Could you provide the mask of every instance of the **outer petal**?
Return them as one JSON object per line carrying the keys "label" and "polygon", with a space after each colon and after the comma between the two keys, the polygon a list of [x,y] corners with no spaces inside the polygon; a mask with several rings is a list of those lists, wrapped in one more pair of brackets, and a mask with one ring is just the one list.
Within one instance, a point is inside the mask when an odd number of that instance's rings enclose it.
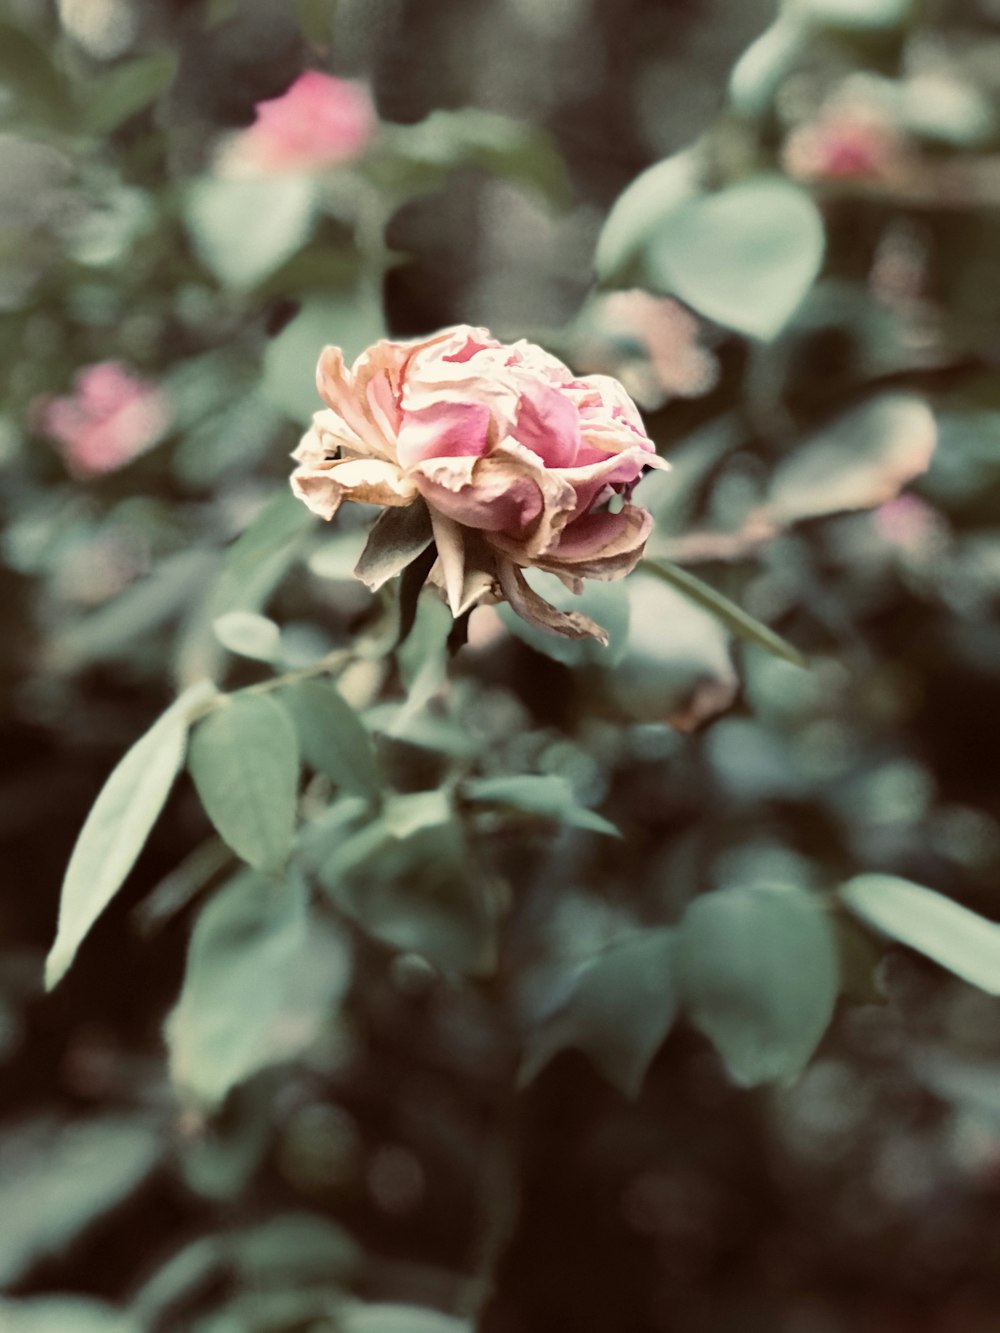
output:
{"label": "outer petal", "polygon": [[444,516],[431,510],[431,520],[439,559],[428,576],[431,582],[443,587],[449,607],[456,618],[480,603],[491,603],[499,600],[493,554],[479,536]]}
{"label": "outer petal", "polygon": [[618,514],[604,513],[584,515],[567,525],[553,549],[534,563],[541,568],[578,577],[611,580],[627,575],[640,560],[645,544],[653,525],[652,515],[642,507],[626,504]]}
{"label": "outer petal", "polygon": [[560,500],[564,509],[572,507],[574,497],[571,489],[552,481],[530,452],[525,451],[535,464],[526,466],[524,460],[506,448],[481,458],[463,457],[430,459],[413,469],[411,474],[431,508],[468,527],[489,533],[503,531],[518,535],[531,527],[551,506],[553,498]]}
{"label": "outer petal", "polygon": [[511,561],[500,559],[497,564],[498,578],[502,592],[514,611],[530,624],[574,638],[594,638],[606,646],[609,640],[607,632],[593,620],[579,613],[560,611],[540,597],[528,584],[520,568]]}
{"label": "outer petal", "polygon": [[387,507],[409,505],[418,493],[412,481],[394,464],[381,459],[359,458],[333,462],[319,467],[300,467],[291,475],[292,492],[323,519],[331,519],[344,499]]}

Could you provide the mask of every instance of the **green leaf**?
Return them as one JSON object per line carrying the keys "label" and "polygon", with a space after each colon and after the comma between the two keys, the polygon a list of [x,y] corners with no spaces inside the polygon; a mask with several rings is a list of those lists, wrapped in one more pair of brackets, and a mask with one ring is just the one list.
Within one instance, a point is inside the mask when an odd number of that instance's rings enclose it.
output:
{"label": "green leaf", "polygon": [[806,191],[782,178],[759,176],[680,204],[661,216],[648,242],[646,266],[657,288],[681,298],[703,316],[745,334],[768,340],[778,334],[804,298],[820,270],[825,248],[824,226],[818,208]]}
{"label": "green leaf", "polygon": [[799,667],[807,666],[806,659],[789,643],[709,585],[679,566],[661,559],[650,559],[642,561],[641,568],[654,574],[680,591],[717,618],[734,634]]}
{"label": "green leaf", "polygon": [[765,114],[771,107],[779,86],[800,60],[807,35],[806,26],[793,15],[783,14],[743,53],[732,70],[729,85],[729,100],[734,110],[742,116],[755,117]]}
{"label": "green leaf", "polygon": [[366,347],[385,336],[385,325],[381,306],[371,293],[353,291],[341,297],[324,297],[306,301],[297,316],[269,343],[263,358],[263,392],[276,407],[297,423],[308,424],[314,413],[324,407],[316,387],[316,367],[322,349],[331,343],[342,348],[346,362],[350,364]]}
{"label": "green leaf", "polygon": [[832,1016],[839,985],[836,943],[830,921],[815,898],[805,891],[789,888],[736,888],[712,892],[696,899],[688,906],[677,933],[677,969],[681,999],[695,1025],[714,1043],[735,1080],[746,1085],[795,1077],[808,1062]]}
{"label": "green leaf", "polygon": [[272,871],[282,867],[291,848],[296,820],[299,756],[296,730],[286,710],[268,696],[244,693],[231,696],[198,726],[191,741],[188,767],[206,811],[221,836],[240,857],[259,870]]}
{"label": "green leaf", "polygon": [[209,596],[213,619],[233,610],[254,610],[263,602],[294,560],[305,535],[316,521],[308,508],[285,489],[267,503],[254,520],[226,552],[221,577]]}
{"label": "green leaf", "polygon": [[926,402],[917,395],[897,392],[879,395],[838,418],[804,442],[779,463],[771,479],[765,514],[784,524],[844,511],[873,508],[896,497],[906,484],[929,469],[936,448],[937,428],[935,417]]}
{"label": "green leaf", "polygon": [[0,1325],[6,1333],[140,1333],[140,1326],[128,1315],[110,1305],[95,1300],[66,1296],[43,1296],[17,1300],[0,1299]]}
{"label": "green leaf", "polygon": [[181,998],[166,1024],[172,1078],[177,1085],[206,1106],[219,1105],[231,1088],[271,1062],[270,1032],[281,1016],[285,999],[300,966],[309,936],[306,888],[298,877],[281,884],[246,870],[213,895],[200,913],[191,940]]}
{"label": "green leaf", "polygon": [[355,1304],[337,1315],[341,1333],[472,1333],[472,1325],[467,1321],[415,1306],[396,1304]]}
{"label": "green leaf", "polygon": [[407,566],[427,549],[433,539],[430,515],[426,504],[419,499],[407,506],[386,508],[373,525],[353,574],[375,592],[392,578],[400,574]]}
{"label": "green leaf", "polygon": [[311,233],[318,205],[317,186],[311,177],[284,174],[265,178],[232,179],[206,176],[192,183],[183,201],[183,216],[197,256],[227,288],[251,290],[299,250]]}
{"label": "green leaf", "polygon": [[689,150],[655,164],[637,177],[618,198],[610,212],[598,239],[595,257],[596,274],[602,285],[629,286],[646,278],[645,257],[648,243],[663,217],[683,204],[697,197],[700,174],[698,155]]}
{"label": "green leaf", "polygon": [[281,659],[282,650],[280,629],[271,619],[257,613],[245,611],[233,611],[216,618],[212,626],[218,641],[231,652],[247,658],[273,664]]}
{"label": "green leaf", "polygon": [[378,801],[383,790],[375,751],[370,737],[357,715],[333,684],[320,681],[302,681],[283,690],[282,696],[288,704],[297,726],[303,758],[311,768],[328,776],[339,786],[372,801]]}
{"label": "green leaf", "polygon": [[56,939],[46,961],[46,985],[51,990],[70,967],[81,943],[127,877],[165,803],[183,760],[190,717],[216,692],[210,682],[199,682],[188,689],[125,755],[108,778],[86,820],[75,845],[62,887]]}
{"label": "green leaf", "polygon": [[964,980],[995,996],[1000,994],[1000,925],[983,918],[948,898],[929,889],[898,877],[878,874],[867,874],[853,878],[839,890],[840,897],[851,911],[871,927],[928,957]]}
{"label": "green leaf", "polygon": [[328,48],[332,42],[334,22],[337,4],[337,0],[294,0],[295,11],[300,30],[308,42],[320,48]]}
{"label": "green leaf", "polygon": [[162,52],[137,58],[117,66],[98,79],[92,80],[87,86],[83,123],[85,130],[94,136],[104,136],[112,132],[133,116],[144,110],[164,92],[174,80],[179,62],[178,54],[171,52]]}
{"label": "green leaf", "polygon": [[[158,1163],[165,1146],[161,1129],[145,1115],[111,1114],[98,1119],[90,1117],[61,1120],[35,1112],[31,1120],[4,1126],[4,1168],[0,1181],[0,1215],[17,1223],[0,1227],[0,1283],[5,1288],[17,1281],[39,1260],[58,1255],[84,1230],[132,1194]],[[44,1326],[44,1333],[53,1333],[58,1324]]]}
{"label": "green leaf", "polygon": [[613,823],[576,802],[571,784],[567,778],[557,774],[522,774],[492,777],[469,780],[463,785],[463,793],[469,801],[504,805],[532,814],[556,820],[565,824],[615,837],[621,837],[621,833]]}
{"label": "green leaf", "polygon": [[532,1080],[557,1053],[572,1046],[584,1052],[608,1081],[629,1097],[638,1096],[650,1063],[674,1022],[678,1005],[673,975],[673,930],[659,928],[645,930],[608,948],[578,969],[567,1004],[529,1039],[519,1079],[522,1085]]}
{"label": "green leaf", "polygon": [[899,27],[906,21],[913,8],[914,0],[788,0],[788,8],[791,15],[800,16],[816,24],[833,28],[852,30],[881,30]]}
{"label": "green leaf", "polygon": [[8,88],[21,104],[20,111],[28,120],[49,126],[67,127],[72,124],[76,113],[68,82],[54,63],[46,47],[19,27],[11,23],[0,21],[0,88]]}

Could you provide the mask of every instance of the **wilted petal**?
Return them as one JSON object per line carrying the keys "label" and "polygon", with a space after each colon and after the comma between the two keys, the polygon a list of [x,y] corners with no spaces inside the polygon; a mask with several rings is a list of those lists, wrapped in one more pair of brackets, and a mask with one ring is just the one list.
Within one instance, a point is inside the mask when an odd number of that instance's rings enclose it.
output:
{"label": "wilted petal", "polygon": [[612,580],[630,572],[641,558],[645,544],[653,525],[652,516],[648,511],[637,506],[626,504],[618,514],[607,512],[584,515],[567,526],[552,551],[537,561],[539,567],[558,572],[565,571],[577,577]]}
{"label": "wilted petal", "polygon": [[432,508],[465,526],[485,532],[502,531],[519,532],[531,525],[542,514],[544,503],[539,478],[504,452],[478,459],[469,457],[429,459],[411,471],[417,485]]}
{"label": "wilted petal", "polygon": [[410,504],[418,493],[412,481],[394,464],[378,459],[363,458],[335,461],[318,468],[299,468],[291,476],[292,491],[314,512],[324,519],[332,518],[343,500],[393,507]]}
{"label": "wilted petal", "polygon": [[576,612],[563,612],[544,600],[528,584],[520,568],[511,561],[500,559],[497,564],[497,572],[501,590],[514,611],[530,624],[574,638],[593,638],[606,646],[609,640],[608,632],[588,617]]}

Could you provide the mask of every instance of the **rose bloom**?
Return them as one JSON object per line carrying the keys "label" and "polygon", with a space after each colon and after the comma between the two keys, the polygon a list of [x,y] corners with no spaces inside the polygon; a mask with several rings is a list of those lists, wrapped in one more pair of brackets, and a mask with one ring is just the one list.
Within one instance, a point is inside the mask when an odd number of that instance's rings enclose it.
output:
{"label": "rose bloom", "polygon": [[910,148],[902,131],[884,108],[845,96],[829,101],[813,120],[798,127],[787,137],[782,153],[783,164],[791,176],[804,181],[850,181],[889,186],[902,183],[910,169]]}
{"label": "rose bloom", "polygon": [[355,159],[363,152],[376,128],[376,113],[365,85],[314,71],[303,73],[281,96],[256,104],[256,121],[245,130],[231,136],[219,155],[218,167],[224,174],[246,175],[322,169]]}
{"label": "rose bloom", "polygon": [[[318,413],[294,455],[299,464],[291,479],[294,493],[322,518],[331,519],[344,499],[398,509],[425,503],[438,558],[430,579],[442,586],[455,617],[480,603],[507,600],[522,617],[565,634],[606,639],[604,631],[582,615],[557,611],[530,589],[521,570],[533,567],[553,572],[577,592],[583,578],[617,579],[638,563],[652,525],[651,514],[630,502],[631,492],[647,467],[666,467],[646,434],[637,409],[618,381],[602,374],[577,378],[562,362],[526,340],[504,346],[483,329],[459,326],[408,344],[381,340],[361,355],[348,372],[339,348],[326,347],[319,360],[316,382],[328,409]],[[384,580],[367,577],[364,555],[357,573],[373,586]]]}
{"label": "rose bloom", "polygon": [[41,406],[37,420],[41,431],[59,443],[64,460],[72,472],[79,476],[94,475],[116,470],[153,446],[165,435],[170,425],[170,413],[165,398],[158,389],[116,361],[107,361],[84,368],[75,376],[72,394],[51,399]]}

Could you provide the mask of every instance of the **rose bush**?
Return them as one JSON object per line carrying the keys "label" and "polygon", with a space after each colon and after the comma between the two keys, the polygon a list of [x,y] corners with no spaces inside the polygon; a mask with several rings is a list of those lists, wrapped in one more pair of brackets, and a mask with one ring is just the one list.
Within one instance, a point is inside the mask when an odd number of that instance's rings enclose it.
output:
{"label": "rose bush", "polygon": [[[318,413],[294,455],[299,464],[291,479],[293,490],[317,515],[330,520],[345,499],[396,509],[426,503],[438,559],[430,578],[443,587],[455,617],[483,602],[506,600],[526,619],[570,636],[605,638],[604,631],[584,616],[555,610],[529,587],[521,570],[530,567],[551,571],[577,592],[583,578],[614,579],[627,574],[639,561],[653,521],[648,511],[630,502],[632,491],[647,467],[666,467],[646,433],[638,411],[619,381],[602,374],[577,378],[561,361],[529,342],[502,345],[485,330],[462,325],[411,343],[377,342],[347,370],[340,348],[326,347],[318,364],[317,384],[327,408]],[[383,580],[367,577],[364,556],[358,574],[373,586]]]}

